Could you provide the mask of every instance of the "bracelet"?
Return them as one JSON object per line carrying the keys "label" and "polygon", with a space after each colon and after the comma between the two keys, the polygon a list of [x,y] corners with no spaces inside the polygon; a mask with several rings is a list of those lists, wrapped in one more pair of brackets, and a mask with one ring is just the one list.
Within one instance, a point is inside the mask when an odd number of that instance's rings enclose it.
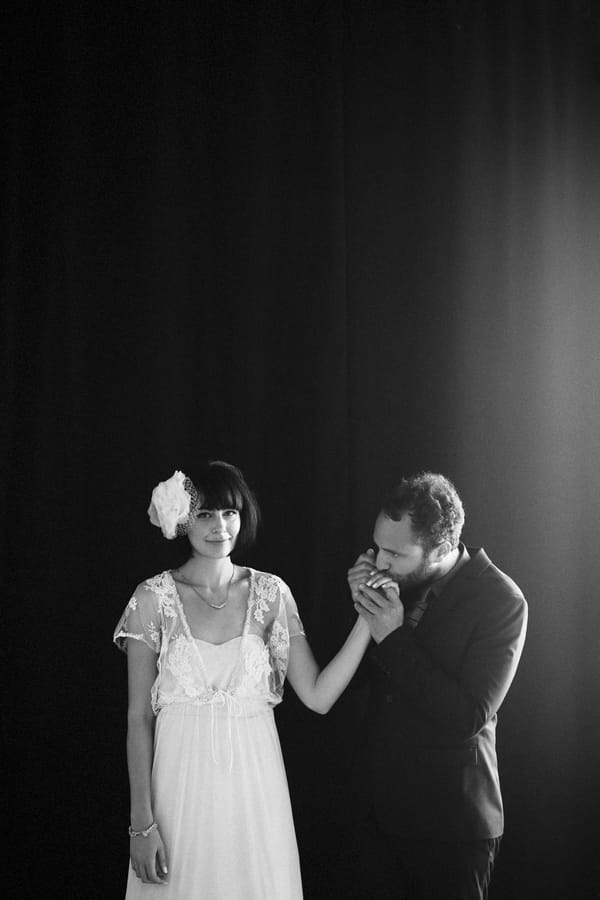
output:
{"label": "bracelet", "polygon": [[149,836],[151,832],[158,828],[158,824],[154,821],[145,829],[137,831],[133,829],[130,824],[128,831],[130,837],[143,837],[145,838]]}

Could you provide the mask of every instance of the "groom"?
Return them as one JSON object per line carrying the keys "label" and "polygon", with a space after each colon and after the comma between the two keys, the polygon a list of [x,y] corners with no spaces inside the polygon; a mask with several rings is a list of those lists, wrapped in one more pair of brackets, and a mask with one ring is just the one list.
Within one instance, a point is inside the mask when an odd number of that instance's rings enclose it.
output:
{"label": "groom", "polygon": [[478,900],[485,898],[503,830],[503,813],[495,745],[496,715],[515,675],[525,638],[528,607],[518,586],[492,563],[482,548],[467,547],[459,541],[465,514],[455,487],[442,475],[426,472],[403,480],[391,493],[374,523],[373,548],[360,556],[347,575],[355,608],[369,625],[373,641],[370,657],[370,691],[362,772],[364,788],[364,812],[360,832],[362,898],[417,898],[424,900]]}

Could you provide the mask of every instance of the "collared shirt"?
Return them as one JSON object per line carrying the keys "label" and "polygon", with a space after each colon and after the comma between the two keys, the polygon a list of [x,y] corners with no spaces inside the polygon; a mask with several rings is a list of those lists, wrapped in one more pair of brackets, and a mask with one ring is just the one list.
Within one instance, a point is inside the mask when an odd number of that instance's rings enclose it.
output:
{"label": "collared shirt", "polygon": [[405,620],[406,624],[413,628],[417,627],[431,600],[431,595],[436,599],[440,597],[443,591],[451,580],[463,566],[470,561],[470,556],[467,549],[464,544],[460,543],[458,548],[459,550],[459,556],[453,567],[443,576],[424,588],[419,598],[410,609],[406,610]]}

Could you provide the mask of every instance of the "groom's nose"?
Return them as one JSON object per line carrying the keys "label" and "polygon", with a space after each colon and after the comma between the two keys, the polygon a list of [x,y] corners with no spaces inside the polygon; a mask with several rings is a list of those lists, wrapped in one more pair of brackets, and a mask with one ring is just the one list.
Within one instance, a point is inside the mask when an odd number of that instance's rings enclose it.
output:
{"label": "groom's nose", "polygon": [[390,567],[390,562],[386,560],[383,556],[381,552],[378,552],[376,560],[376,568],[382,571],[387,571]]}

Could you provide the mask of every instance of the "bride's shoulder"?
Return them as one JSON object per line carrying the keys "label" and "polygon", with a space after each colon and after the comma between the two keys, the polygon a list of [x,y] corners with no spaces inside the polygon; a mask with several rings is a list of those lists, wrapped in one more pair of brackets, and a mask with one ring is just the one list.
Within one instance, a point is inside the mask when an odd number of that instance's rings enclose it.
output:
{"label": "bride's shoulder", "polygon": [[168,602],[173,595],[174,591],[174,582],[170,569],[149,577],[140,582],[137,586],[133,595],[150,601],[154,600],[160,603]]}
{"label": "bride's shoulder", "polygon": [[286,582],[279,576],[273,573],[257,570],[251,570],[252,575],[256,588],[257,593],[265,594],[274,599],[280,594],[289,592],[290,590]]}

